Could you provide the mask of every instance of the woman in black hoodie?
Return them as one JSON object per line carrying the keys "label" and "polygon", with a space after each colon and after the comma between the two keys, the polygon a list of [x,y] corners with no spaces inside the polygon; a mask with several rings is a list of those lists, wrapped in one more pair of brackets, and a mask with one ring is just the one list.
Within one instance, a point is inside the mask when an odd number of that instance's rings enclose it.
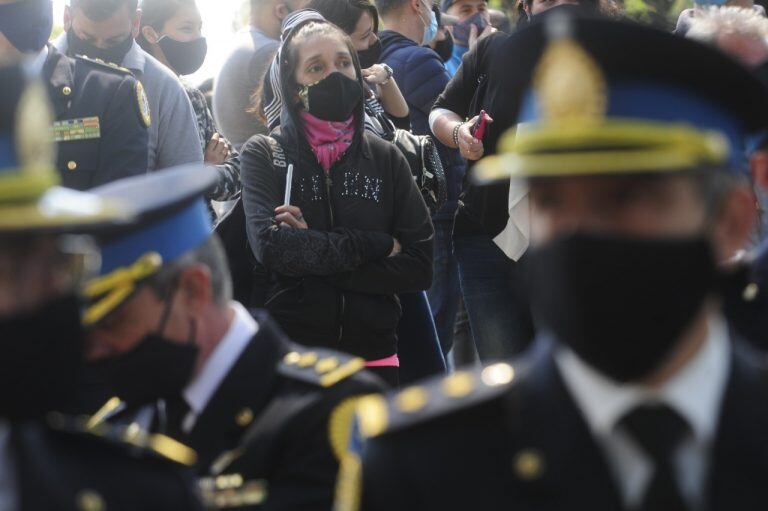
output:
{"label": "woman in black hoodie", "polygon": [[[249,243],[257,261],[268,278],[265,306],[293,339],[304,344],[336,348],[363,357],[371,368],[391,384],[397,384],[397,341],[395,333],[401,312],[396,293],[420,291],[430,287],[433,230],[428,212],[405,159],[395,146],[364,132],[362,77],[354,48],[347,35],[329,22],[309,19],[284,35],[279,57],[283,104],[280,127],[267,136],[257,135],[248,141],[242,151],[243,198]],[[284,205],[288,167],[293,167],[289,205]]]}

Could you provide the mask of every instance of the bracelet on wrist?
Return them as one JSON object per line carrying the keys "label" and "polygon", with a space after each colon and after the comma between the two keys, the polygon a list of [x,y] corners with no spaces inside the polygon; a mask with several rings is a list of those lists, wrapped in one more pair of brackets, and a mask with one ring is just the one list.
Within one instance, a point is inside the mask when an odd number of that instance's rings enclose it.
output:
{"label": "bracelet on wrist", "polygon": [[460,121],[453,129],[452,135],[453,141],[457,149],[458,147],[459,149],[459,139],[458,137],[460,128],[465,123],[461,122]]}

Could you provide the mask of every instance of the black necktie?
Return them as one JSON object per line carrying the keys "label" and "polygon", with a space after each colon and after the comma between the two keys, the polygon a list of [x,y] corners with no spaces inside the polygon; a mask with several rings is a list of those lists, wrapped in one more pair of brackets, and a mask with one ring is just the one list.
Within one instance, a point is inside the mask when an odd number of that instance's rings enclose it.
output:
{"label": "black necktie", "polygon": [[620,421],[626,430],[649,457],[654,465],[653,475],[647,487],[639,511],[685,511],[689,509],[680,491],[673,462],[674,454],[681,443],[690,432],[690,427],[683,417],[666,405],[641,405],[630,412]]}
{"label": "black necktie", "polygon": [[183,421],[190,410],[190,407],[181,394],[172,398],[166,399],[166,427],[163,433],[176,439],[183,439],[186,435],[183,430]]}

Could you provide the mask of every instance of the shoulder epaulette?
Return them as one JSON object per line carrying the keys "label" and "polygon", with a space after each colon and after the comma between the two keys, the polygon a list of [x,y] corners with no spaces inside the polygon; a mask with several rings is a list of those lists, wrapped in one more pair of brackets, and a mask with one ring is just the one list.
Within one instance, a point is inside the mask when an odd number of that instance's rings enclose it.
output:
{"label": "shoulder epaulette", "polygon": [[74,59],[88,63],[103,70],[108,70],[124,74],[133,75],[133,72],[129,69],[118,65],[114,63],[104,61],[100,59],[92,58],[82,55],[77,55]]}
{"label": "shoulder epaulette", "polygon": [[323,387],[331,387],[364,369],[365,363],[364,359],[340,353],[329,349],[301,347],[297,345],[291,345],[292,350],[284,356],[278,367],[278,372],[285,376]]}
{"label": "shoulder epaulette", "polygon": [[135,423],[126,426],[120,425],[113,425],[103,422],[94,426],[89,425],[88,420],[83,418],[66,416],[62,414],[49,414],[48,423],[51,429],[64,433],[79,436],[87,436],[113,446],[120,448],[133,457],[152,457],[170,461],[187,466],[193,466],[197,460],[197,454],[193,449],[165,435],[149,433]]}
{"label": "shoulder epaulette", "polygon": [[369,438],[377,436],[446,415],[454,411],[485,402],[503,393],[513,384],[514,370],[511,365],[504,363],[496,363],[478,371],[458,371],[449,376],[427,380],[422,384],[414,385],[390,394],[373,394],[361,398],[357,405],[357,413],[361,435]]}

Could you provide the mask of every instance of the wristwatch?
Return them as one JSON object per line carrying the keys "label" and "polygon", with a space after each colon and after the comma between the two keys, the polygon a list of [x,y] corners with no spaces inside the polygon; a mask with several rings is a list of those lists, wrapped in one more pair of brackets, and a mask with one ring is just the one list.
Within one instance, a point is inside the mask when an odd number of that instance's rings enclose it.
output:
{"label": "wristwatch", "polygon": [[386,72],[387,73],[387,77],[385,81],[381,82],[380,85],[384,85],[388,84],[391,79],[393,75],[393,71],[391,67],[385,63],[380,64]]}

